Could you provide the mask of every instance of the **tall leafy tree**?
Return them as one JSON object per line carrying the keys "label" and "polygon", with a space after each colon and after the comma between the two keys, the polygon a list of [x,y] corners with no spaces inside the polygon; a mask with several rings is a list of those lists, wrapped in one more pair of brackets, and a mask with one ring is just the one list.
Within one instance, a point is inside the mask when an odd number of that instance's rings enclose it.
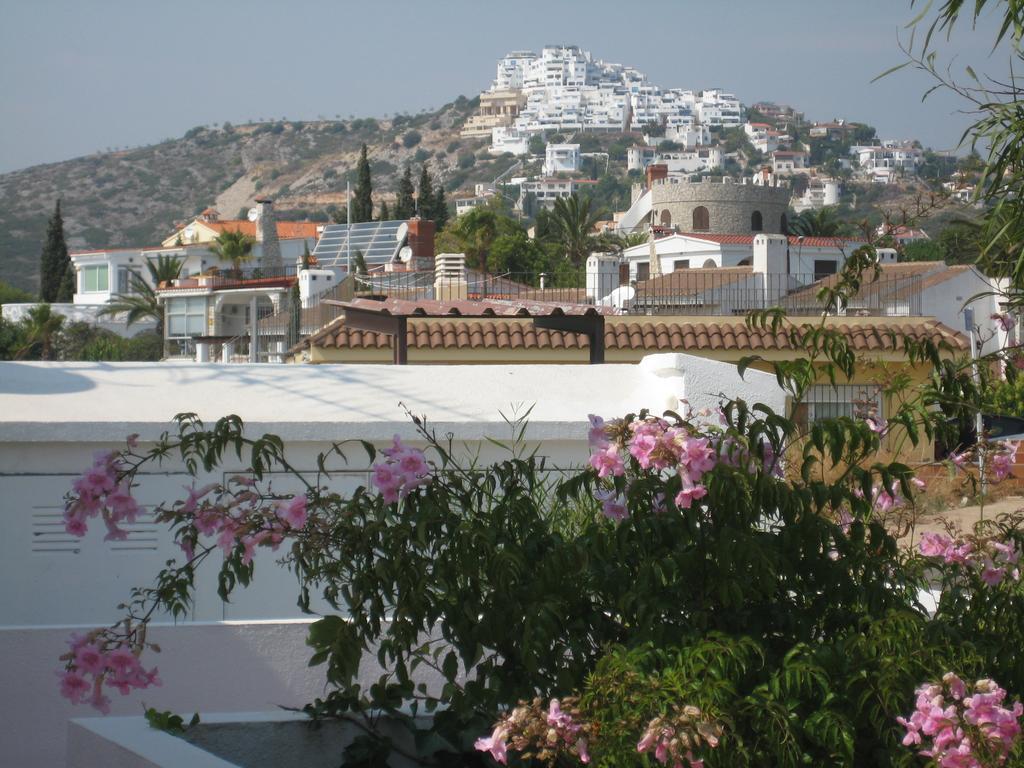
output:
{"label": "tall leafy tree", "polygon": [[602,219],[602,212],[591,209],[591,199],[581,198],[574,194],[567,198],[557,198],[548,223],[550,236],[559,245],[567,260],[575,267],[581,267],[592,251],[602,249],[605,244],[603,240],[595,234],[595,224]]}
{"label": "tall leafy tree", "polygon": [[500,217],[494,210],[487,206],[479,206],[457,220],[452,229],[454,234],[459,238],[468,266],[486,270],[488,266],[488,258],[492,246],[500,231]]}
{"label": "tall leafy tree", "polygon": [[234,270],[240,270],[242,264],[252,259],[252,253],[255,240],[250,236],[245,234],[238,230],[230,230],[220,233],[210,246],[209,251],[214,254],[222,261],[227,261],[231,263]]}
{"label": "tall leafy tree", "polygon": [[407,163],[402,176],[399,180],[394,214],[395,220],[407,220],[412,218],[416,212],[415,189],[412,179],[411,166]]}
{"label": "tall leafy tree", "polygon": [[353,223],[373,221],[372,180],[370,167],[367,154],[367,145],[363,143],[357,167],[357,179],[355,191],[352,203],[352,219]]}
{"label": "tall leafy tree", "polygon": [[429,170],[429,163],[424,163],[421,170],[417,199],[417,211],[420,217],[424,219],[432,219],[435,209],[435,194],[433,188],[433,182]]}
{"label": "tall leafy tree", "polygon": [[61,202],[58,198],[54,212],[48,223],[46,239],[41,255],[40,266],[40,299],[45,302],[66,302],[71,300],[74,292],[73,275],[69,282],[68,276],[72,269],[64,234],[63,220],[61,210]]}
{"label": "tall leafy tree", "polygon": [[129,326],[141,320],[151,319],[156,321],[156,332],[162,336],[165,316],[164,306],[158,299],[156,291],[160,284],[177,278],[181,271],[182,260],[168,255],[160,255],[155,262],[147,260],[146,265],[150,278],[148,282],[133,272],[130,278],[131,292],[126,294],[116,294],[99,312],[100,317],[125,314],[126,325]]}

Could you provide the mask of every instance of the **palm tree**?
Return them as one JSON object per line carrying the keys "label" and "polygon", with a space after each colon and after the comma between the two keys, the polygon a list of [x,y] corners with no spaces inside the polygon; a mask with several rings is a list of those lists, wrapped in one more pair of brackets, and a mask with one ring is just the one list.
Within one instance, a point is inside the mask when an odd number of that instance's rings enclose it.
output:
{"label": "palm tree", "polygon": [[820,209],[808,209],[796,216],[789,224],[789,234],[803,236],[840,237],[849,233],[849,228],[846,222],[839,219],[837,215],[837,208],[833,206],[827,206]]}
{"label": "palm tree", "polygon": [[606,240],[594,234],[595,224],[602,219],[602,212],[591,209],[591,200],[587,198],[581,199],[574,194],[567,198],[556,198],[550,221],[550,235],[564,250],[567,260],[575,267],[580,267],[592,251],[597,250],[608,244]]}
{"label": "palm tree", "polygon": [[99,316],[110,316],[125,313],[127,326],[144,319],[152,319],[156,321],[156,332],[162,336],[165,310],[156,293],[156,289],[163,283],[177,278],[181,270],[182,260],[168,255],[159,255],[155,263],[147,260],[146,265],[150,278],[150,283],[144,280],[133,271],[130,275],[130,294],[115,294],[99,312]]}
{"label": "palm tree", "polygon": [[467,214],[457,219],[456,223],[451,228],[453,233],[459,240],[467,259],[467,264],[472,267],[476,267],[486,272],[488,268],[488,257],[492,246],[499,233],[499,216],[491,205],[476,207]]}
{"label": "palm tree", "polygon": [[240,271],[242,263],[251,260],[253,247],[255,239],[237,230],[223,231],[212,243],[208,251],[214,254],[222,261],[229,261],[236,272]]}
{"label": "palm tree", "polygon": [[40,304],[30,309],[20,324],[24,334],[24,342],[14,355],[14,359],[19,360],[28,359],[37,355],[39,360],[50,360],[54,341],[64,322],[64,316],[53,313],[50,304]]}

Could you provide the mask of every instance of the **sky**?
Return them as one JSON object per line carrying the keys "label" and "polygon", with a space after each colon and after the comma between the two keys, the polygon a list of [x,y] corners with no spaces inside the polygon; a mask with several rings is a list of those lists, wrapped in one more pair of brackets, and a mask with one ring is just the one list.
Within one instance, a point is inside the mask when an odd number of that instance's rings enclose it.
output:
{"label": "sky", "polygon": [[[651,0],[637,4],[599,0],[521,0],[499,3],[489,0],[293,0],[287,3],[256,0],[0,0],[0,173],[108,149],[138,146],[181,135],[192,126],[262,118],[315,119],[319,116],[380,116],[442,105],[460,95],[474,96],[491,83],[497,59],[512,49],[538,50],[546,44],[577,44],[602,59],[634,66],[660,87],[726,88],[746,103],[763,100],[792,104],[812,119],[845,118],[868,122],[885,138],[915,138],[936,149],[954,149],[968,120],[958,99],[942,91],[920,102],[931,81],[922,73],[905,70],[872,84],[873,77],[904,60],[897,41],[914,15],[908,0],[700,0]],[[985,20],[976,32],[965,31],[941,47],[954,57],[954,73],[971,63],[977,71],[1007,72],[1006,60],[991,52],[994,25]]]}

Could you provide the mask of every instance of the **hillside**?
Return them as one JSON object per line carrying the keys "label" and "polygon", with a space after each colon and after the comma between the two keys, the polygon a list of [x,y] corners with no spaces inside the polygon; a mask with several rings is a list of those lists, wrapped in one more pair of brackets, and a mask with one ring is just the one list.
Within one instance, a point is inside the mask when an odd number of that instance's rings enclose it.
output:
{"label": "hillside", "polygon": [[325,218],[344,204],[346,179],[352,180],[361,143],[367,143],[377,200],[389,200],[406,161],[413,163],[416,178],[421,163],[429,159],[433,173],[440,175],[449,191],[481,181],[490,181],[514,162],[508,157],[490,158],[483,142],[460,140],[458,130],[477,103],[462,97],[434,112],[382,120],[365,119],[307,122],[284,122],[193,128],[183,137],[140,148],[92,155],[0,175],[0,280],[33,292],[38,288],[37,263],[47,221],[56,199],[61,197],[69,248],[135,246],[159,243],[175,225],[213,204],[226,217],[235,217],[259,195],[273,196],[282,217]]}

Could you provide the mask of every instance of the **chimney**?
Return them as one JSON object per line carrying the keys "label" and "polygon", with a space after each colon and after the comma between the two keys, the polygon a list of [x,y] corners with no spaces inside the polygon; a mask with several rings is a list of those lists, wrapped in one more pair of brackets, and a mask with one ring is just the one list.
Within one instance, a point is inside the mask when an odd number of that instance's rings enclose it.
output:
{"label": "chimney", "polygon": [[444,301],[466,300],[467,296],[467,289],[465,261],[465,254],[438,254],[435,259],[434,299]]}
{"label": "chimney", "polygon": [[654,181],[665,179],[668,175],[668,165],[660,163],[655,164],[653,163],[648,165],[646,171],[646,177],[647,187],[650,188]]}
{"label": "chimney", "polygon": [[283,266],[272,199],[268,198],[260,198],[255,201],[258,207],[258,215],[256,221],[256,241],[262,244],[261,266],[270,269],[279,269]]}
{"label": "chimney", "polygon": [[417,217],[407,221],[408,229],[407,242],[412,251],[412,258],[411,262],[415,269],[428,269],[433,266],[435,253],[434,249],[435,223],[430,220],[421,219]]}

